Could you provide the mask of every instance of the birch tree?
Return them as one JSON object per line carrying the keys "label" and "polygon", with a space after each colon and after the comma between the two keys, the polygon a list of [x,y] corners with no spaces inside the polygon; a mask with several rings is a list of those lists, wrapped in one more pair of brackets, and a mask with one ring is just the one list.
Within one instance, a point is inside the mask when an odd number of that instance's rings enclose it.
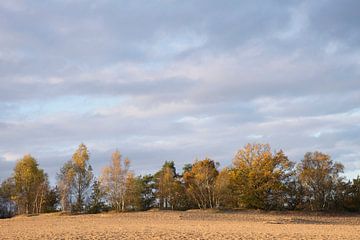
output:
{"label": "birch tree", "polygon": [[89,152],[87,148],[84,144],[80,144],[78,148],[73,155],[71,160],[65,163],[61,169],[57,177],[58,179],[58,184],[60,195],[60,201],[63,211],[85,212],[86,200],[90,193],[91,185],[93,178],[92,168],[89,162]]}
{"label": "birch tree", "polygon": [[15,193],[14,197],[18,207],[18,214],[24,213],[28,214],[41,213],[44,202],[45,195],[47,191],[49,186],[47,176],[42,169],[39,168],[36,159],[30,155],[26,155],[17,162],[14,171]]}
{"label": "birch tree", "polygon": [[185,171],[183,177],[185,184],[186,190],[189,195],[196,203],[199,208],[203,209],[212,208],[216,208],[216,194],[215,187],[216,179],[219,173],[217,169],[217,163],[207,158],[200,161],[196,161],[189,170]]}
{"label": "birch tree", "polygon": [[73,185],[75,174],[75,172],[73,166],[72,161],[67,161],[63,166],[60,170],[60,171],[57,175],[57,184],[59,191],[61,208],[63,212],[70,212],[73,200],[72,199],[73,189]]}
{"label": "birch tree", "polygon": [[85,199],[89,194],[89,192],[93,178],[92,168],[89,162],[89,152],[87,148],[84,144],[80,144],[78,148],[73,155],[72,158],[74,174],[73,183],[74,194],[76,200],[74,206],[74,211],[81,212],[85,210]]}
{"label": "birch tree", "polygon": [[302,186],[304,191],[303,200],[304,207],[313,210],[326,210],[330,209],[331,205],[336,198],[337,191],[336,190],[339,185],[344,180],[340,175],[343,171],[344,168],[342,164],[333,162],[330,156],[326,154],[319,152],[307,152],[302,161],[298,164],[297,168],[300,182]]}
{"label": "birch tree", "polygon": [[125,206],[127,183],[127,178],[129,173],[130,161],[128,158],[123,159],[120,153],[118,150],[113,153],[110,166],[104,168],[101,179],[101,183],[107,195],[107,198],[111,205],[113,209],[118,212],[125,211]]}

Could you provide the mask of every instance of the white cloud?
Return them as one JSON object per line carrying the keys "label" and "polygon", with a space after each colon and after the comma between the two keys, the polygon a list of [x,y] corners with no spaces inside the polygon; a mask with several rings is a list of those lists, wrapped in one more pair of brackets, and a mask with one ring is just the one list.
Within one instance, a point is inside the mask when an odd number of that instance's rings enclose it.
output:
{"label": "white cloud", "polygon": [[228,4],[205,1],[188,2],[184,1],[157,1],[144,3],[140,1],[102,1],[92,4],[86,1],[53,1],[49,3],[40,2],[1,1],[0,12],[7,20],[0,23],[0,36],[0,151],[8,164],[1,174],[9,174],[17,152],[30,152],[39,159],[41,165],[53,176],[63,162],[67,160],[76,146],[81,142],[88,144],[92,153],[92,162],[96,170],[109,159],[111,150],[118,148],[131,158],[136,169],[143,172],[155,170],[165,160],[176,160],[179,165],[207,155],[227,166],[237,150],[249,141],[269,142],[276,150],[282,148],[294,160],[300,160],[306,151],[322,150],[329,153],[354,171],[360,171],[358,164],[360,136],[359,35],[356,1],[347,4],[323,1],[311,2],[283,2],[245,1]]}
{"label": "white cloud", "polygon": [[9,152],[5,152],[7,153],[2,154],[2,156],[5,161],[12,162],[19,160],[22,156],[20,154]]}

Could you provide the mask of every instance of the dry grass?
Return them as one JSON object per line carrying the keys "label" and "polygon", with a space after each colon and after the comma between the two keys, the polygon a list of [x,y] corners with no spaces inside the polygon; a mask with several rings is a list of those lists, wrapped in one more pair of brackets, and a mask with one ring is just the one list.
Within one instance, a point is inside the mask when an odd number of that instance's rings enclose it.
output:
{"label": "dry grass", "polygon": [[10,219],[0,220],[0,239],[122,239],[248,239],[360,239],[360,215],[337,216],[296,213],[264,213],[253,211],[246,211],[234,213],[224,213],[197,211],[179,212],[153,212],[140,212],[134,213],[64,216],[53,214],[28,217],[21,216]]}

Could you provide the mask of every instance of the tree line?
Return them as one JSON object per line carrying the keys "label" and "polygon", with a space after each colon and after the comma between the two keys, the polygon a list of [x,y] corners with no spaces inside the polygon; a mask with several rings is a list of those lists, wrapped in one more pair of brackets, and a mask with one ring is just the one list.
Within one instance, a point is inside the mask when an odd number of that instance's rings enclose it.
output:
{"label": "tree line", "polygon": [[245,209],[327,211],[360,211],[360,176],[351,181],[342,176],[345,167],[340,163],[333,161],[329,155],[319,152],[307,152],[299,163],[291,162],[283,151],[272,151],[269,144],[260,144],[256,143],[246,145],[236,153],[231,166],[220,169],[218,162],[208,158],[196,160],[191,164],[186,164],[180,172],[176,170],[174,161],[166,161],[158,172],[154,174],[136,176],[130,167],[131,163],[128,158],[123,158],[119,151],[114,152],[109,163],[98,178],[95,177],[90,162],[90,155],[87,147],[82,143],[72,156],[71,160],[65,163],[58,172],[56,178],[56,186],[50,187],[48,176],[39,166],[36,159],[30,155],[26,155],[16,163],[12,176],[2,182],[0,188],[0,217],[10,217],[16,214],[35,214],[58,211],[73,213],[96,213],[113,210],[118,212],[129,211],[140,211],[155,208],[170,210],[183,210],[196,208],[203,209]]}

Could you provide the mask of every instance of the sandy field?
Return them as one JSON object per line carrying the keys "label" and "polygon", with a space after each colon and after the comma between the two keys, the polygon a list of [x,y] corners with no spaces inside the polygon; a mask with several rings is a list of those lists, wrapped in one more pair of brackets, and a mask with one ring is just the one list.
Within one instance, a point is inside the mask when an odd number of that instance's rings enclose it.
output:
{"label": "sandy field", "polygon": [[184,212],[154,211],[116,214],[112,213],[91,215],[66,216],[57,214],[52,214],[28,217],[24,216],[0,220],[0,239],[122,239],[360,239],[360,215],[336,215],[293,213],[263,213],[255,211],[246,211],[225,213],[197,211]]}

